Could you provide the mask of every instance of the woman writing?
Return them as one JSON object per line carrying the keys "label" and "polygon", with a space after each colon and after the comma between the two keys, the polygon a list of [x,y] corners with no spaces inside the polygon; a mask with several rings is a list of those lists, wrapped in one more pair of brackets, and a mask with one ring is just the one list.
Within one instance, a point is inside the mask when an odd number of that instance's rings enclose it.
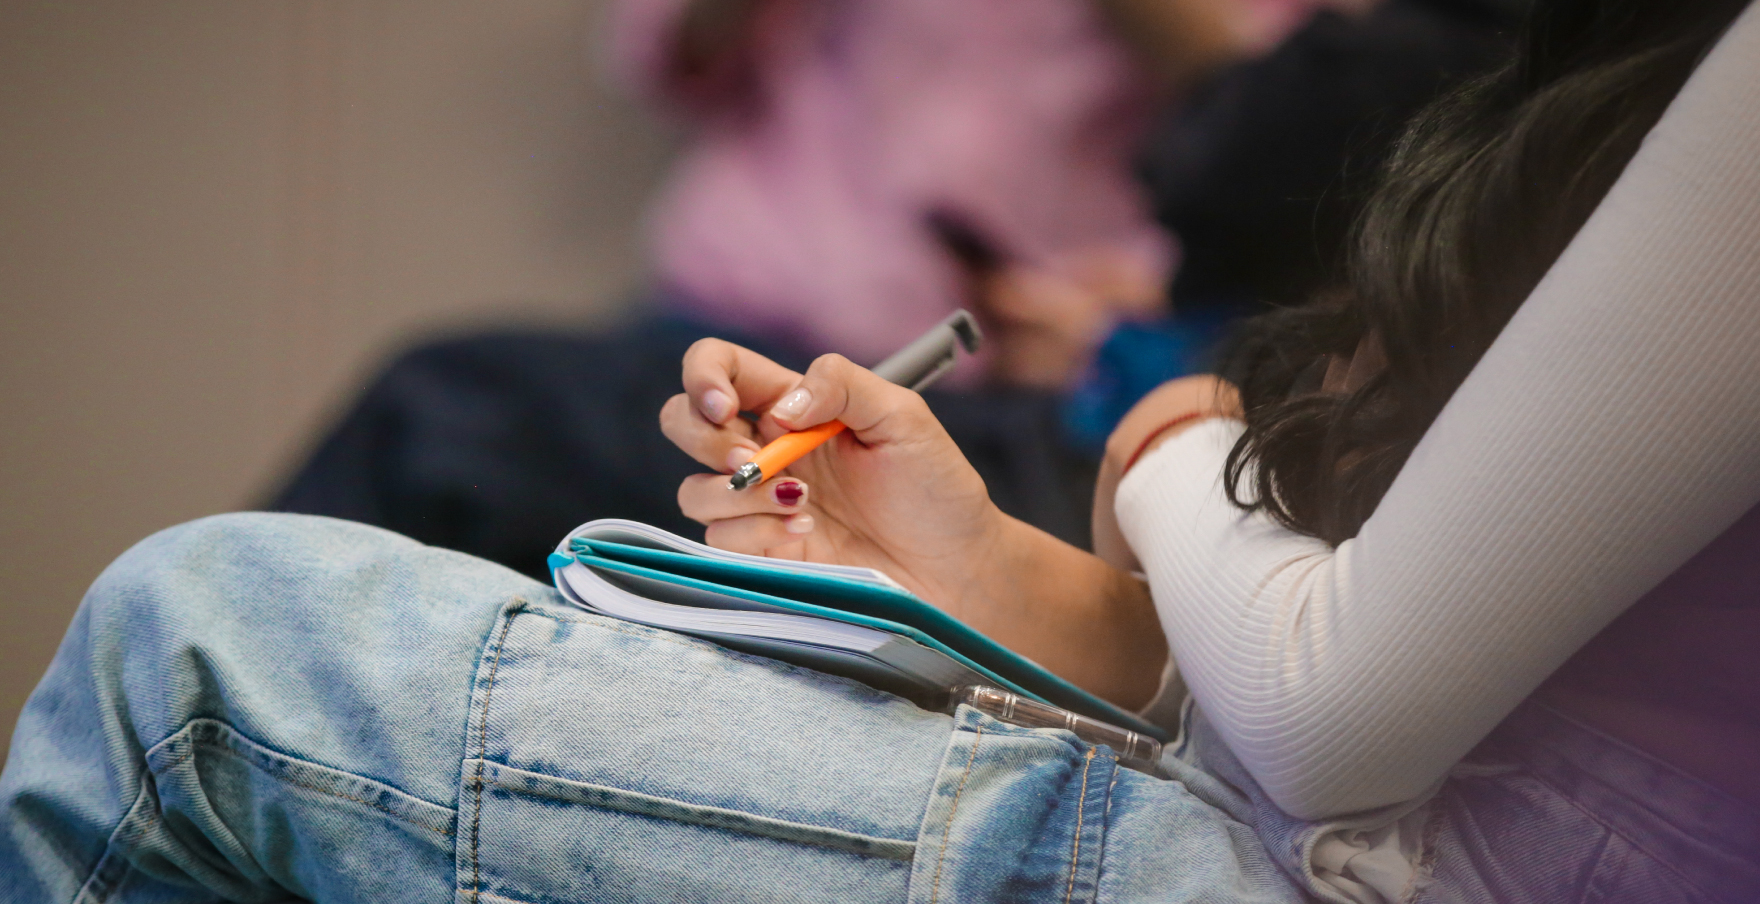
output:
{"label": "woman writing", "polygon": [[[1751,254],[1731,248],[1749,235],[1756,168],[1730,164],[1729,184],[1710,177],[1752,134],[1739,99],[1683,97],[1621,186],[1602,198],[1737,4],[1545,4],[1519,63],[1436,113],[1412,136],[1369,211],[1348,300],[1283,313],[1259,324],[1247,347],[1244,431],[1228,387],[1196,380],[1173,384],[1145,402],[1114,438],[1095,529],[1101,551],[1128,568],[1139,549],[1158,603],[1152,612],[1119,573],[1013,525],[969,527],[978,517],[938,519],[939,534],[914,521],[916,508],[982,512],[981,496],[950,478],[920,482],[925,499],[867,486],[890,450],[907,397],[873,384],[859,401],[841,362],[823,362],[801,382],[715,346],[686,360],[686,398],[733,390],[790,427],[853,416],[876,434],[800,473],[818,494],[815,529],[799,539],[800,515],[748,514],[708,476],[685,484],[680,501],[728,548],[877,564],[915,578],[931,598],[964,601],[965,617],[1122,703],[1142,703],[1159,661],[1157,614],[1224,756],[1295,820],[1326,820],[1417,801],[1527,697],[1485,755],[1520,763],[1544,745],[1602,759],[1635,749],[1678,768],[1647,775],[1651,784],[1705,789],[1703,809],[1757,827],[1760,677],[1746,648],[1760,628],[1751,588],[1760,522],[1760,411],[1756,411]],[[1431,806],[1441,851],[1464,844],[1451,820],[1487,820],[1542,834],[1546,807],[1584,806],[1569,794],[1514,810],[1493,803],[1497,783],[1459,781]],[[713,431],[679,399],[670,419],[676,440],[710,464],[747,445],[743,421]],[[1350,859],[1376,871],[1386,850],[1342,839],[1366,823],[1348,818],[1316,833],[1338,886],[1359,884]],[[1385,843],[1414,845],[1424,822],[1392,820]],[[1686,120],[1723,115],[1729,134],[1687,133]],[[1122,534],[1108,522],[1107,491],[1115,492]],[[1520,304],[1523,310],[1503,341],[1491,343]],[[1646,178],[1646,166],[1675,171],[1677,179]],[[1559,256],[1599,204],[1572,253]]]}
{"label": "woman writing", "polygon": [[20,900],[150,900],[193,886],[211,899],[418,900],[1297,900],[1753,900],[1760,896],[1760,797],[1753,784],[1754,677],[1739,651],[1757,623],[1747,566],[1760,495],[1760,227],[1760,15],[1732,2],[1543,3],[1516,64],[1416,126],[1366,221],[1346,300],[1265,323],[1248,348],[1238,409],[1224,383],[1175,383],[1147,401],[1115,437],[1099,518],[1107,563],[1002,516],[919,398],[835,357],[796,375],[732,345],[699,344],[685,363],[685,391],[661,415],[669,435],[706,466],[726,472],[770,435],[839,418],[852,429],[794,469],[808,495],[730,494],[714,474],[685,482],[679,501],[726,548],[876,566],[995,637],[1122,704],[1149,699],[1170,649],[1195,702],[1169,781],[1115,768],[1106,751],[962,711],[951,721],[849,683],[567,610],[546,589],[491,567],[364,528],[291,517],[238,516],[199,522],[146,540],[99,580],[21,722],[1,788],[0,857]]}

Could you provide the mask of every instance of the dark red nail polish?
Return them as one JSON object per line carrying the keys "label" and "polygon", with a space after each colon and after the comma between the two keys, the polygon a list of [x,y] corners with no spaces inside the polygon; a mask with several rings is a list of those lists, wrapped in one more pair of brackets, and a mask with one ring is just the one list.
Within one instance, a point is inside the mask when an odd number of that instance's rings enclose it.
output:
{"label": "dark red nail polish", "polygon": [[773,489],[773,497],[779,505],[790,507],[798,505],[806,494],[806,488],[804,484],[798,481],[786,480],[776,484]]}

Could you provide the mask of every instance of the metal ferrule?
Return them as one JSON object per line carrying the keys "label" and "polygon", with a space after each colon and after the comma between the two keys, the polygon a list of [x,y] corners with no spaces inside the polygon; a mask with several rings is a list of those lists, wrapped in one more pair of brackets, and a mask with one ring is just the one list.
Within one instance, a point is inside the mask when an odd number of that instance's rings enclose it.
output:
{"label": "metal ferrule", "polygon": [[730,477],[729,488],[736,491],[741,490],[761,482],[764,477],[760,468],[755,462],[746,462]]}

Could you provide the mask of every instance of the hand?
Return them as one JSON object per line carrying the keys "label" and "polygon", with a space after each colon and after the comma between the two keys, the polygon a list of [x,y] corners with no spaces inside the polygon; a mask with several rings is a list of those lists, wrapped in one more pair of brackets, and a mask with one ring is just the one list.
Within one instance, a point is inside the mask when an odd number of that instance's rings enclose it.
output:
{"label": "hand", "polygon": [[[971,563],[990,560],[1013,533],[1013,523],[990,501],[984,484],[917,393],[890,383],[834,354],[818,359],[803,376],[731,343],[703,339],[686,354],[683,371],[685,392],[669,400],[660,415],[663,432],[699,462],[722,473],[691,476],[681,485],[678,498],[685,515],[706,525],[708,544],[745,553],[874,567],[887,573],[919,595],[955,611],[976,594]],[[787,469],[787,476],[741,491],[729,490],[726,476],[770,440],[789,431],[837,419],[850,428]],[[757,413],[756,422],[736,416],[740,410]]]}
{"label": "hand", "polygon": [[1176,379],[1160,386],[1133,406],[1108,439],[1097,484],[1092,519],[1093,551],[1112,566],[1127,571],[1141,571],[1141,565],[1122,534],[1115,516],[1116,491],[1128,467],[1143,455],[1205,419],[1216,417],[1243,418],[1238,390],[1228,382],[1209,374]]}
{"label": "hand", "polygon": [[1164,305],[1160,274],[1135,254],[1107,246],[1096,246],[1065,253],[1046,267],[1014,263],[977,276],[977,307],[986,324],[993,350],[991,373],[1005,384],[1061,390],[1075,382],[1120,319],[1151,314]]}
{"label": "hand", "polygon": [[[693,476],[680,485],[679,502],[686,515],[706,525],[709,545],[741,552],[877,568],[966,623],[1078,685],[1125,707],[1141,706],[1155,690],[1167,654],[1152,603],[1141,583],[1090,555],[1004,514],[991,501],[981,480],[916,393],[891,384],[836,355],[819,358],[803,376],[731,343],[705,339],[686,353],[683,393],[668,401],[660,415],[663,432],[689,454],[718,473]],[[836,419],[850,428],[788,468],[787,474],[743,491],[729,490],[726,476],[776,435]],[[737,416],[741,410],[756,413],[754,422]]]}

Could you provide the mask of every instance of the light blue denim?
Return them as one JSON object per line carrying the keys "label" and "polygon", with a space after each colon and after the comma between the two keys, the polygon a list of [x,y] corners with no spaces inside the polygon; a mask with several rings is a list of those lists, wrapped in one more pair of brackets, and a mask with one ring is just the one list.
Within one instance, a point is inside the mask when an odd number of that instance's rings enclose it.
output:
{"label": "light blue denim", "polygon": [[1111,754],[1062,732],[1011,727],[965,709],[951,719],[851,682],[587,613],[513,571],[366,527],[327,519],[262,514],[215,517],[158,533],[123,556],[94,585],[19,724],[0,787],[0,900],[23,902],[357,902],[806,901],[1295,902],[1301,897],[1249,828],[1207,801],[1222,787],[1199,773],[1185,784],[1118,768]]}

